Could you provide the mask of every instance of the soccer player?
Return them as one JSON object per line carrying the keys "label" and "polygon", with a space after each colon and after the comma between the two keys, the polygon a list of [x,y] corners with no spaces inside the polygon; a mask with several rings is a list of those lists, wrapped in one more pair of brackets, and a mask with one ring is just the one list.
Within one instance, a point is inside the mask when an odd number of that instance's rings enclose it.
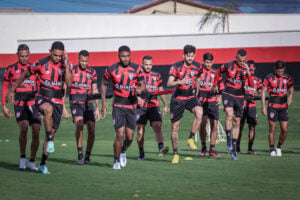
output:
{"label": "soccer player", "polygon": [[[263,83],[262,94],[262,112],[265,117],[268,113],[269,129],[269,136],[270,154],[271,158],[276,156],[281,157],[282,153],[281,148],[287,136],[287,132],[289,120],[288,111],[288,107],[292,102],[294,89],[292,80],[290,76],[285,73],[285,63],[280,60],[275,63],[274,72],[267,75]],[[274,149],[276,126],[277,128],[277,121],[279,121],[281,131],[278,142],[276,150]],[[267,90],[269,93],[268,112],[265,105],[265,94]]]}
{"label": "soccer player", "polygon": [[[213,67],[213,62],[214,56],[210,53],[205,53],[203,56],[203,72],[200,76],[200,82],[198,92],[198,98],[203,108],[203,115],[201,124],[200,129],[200,135],[202,146],[200,153],[200,157],[204,157],[207,151],[206,142],[206,134],[207,136],[206,128],[207,118],[209,118],[211,130],[210,137],[210,143],[209,156],[216,157],[221,157],[215,150],[215,144],[217,137],[217,129],[219,117],[219,103],[220,105],[222,100],[221,95],[216,95],[212,90],[214,80],[216,71]],[[219,87],[221,91],[223,89],[224,85],[222,81],[222,76],[219,79]]]}
{"label": "soccer player", "polygon": [[[222,98],[225,111],[226,112],[225,125],[227,140],[227,149],[231,151],[231,156],[233,160],[238,160],[236,149],[237,141],[239,134],[241,117],[243,116],[244,90],[244,83],[247,79],[251,88],[253,85],[253,78],[251,74],[250,70],[246,62],[247,57],[247,53],[245,49],[241,49],[237,51],[236,60],[225,64],[220,67],[217,71],[214,82],[213,90],[217,92],[217,85],[221,74],[226,73],[225,88],[222,93]],[[230,138],[232,133],[232,139]]]}
{"label": "soccer player", "polygon": [[251,73],[253,72],[252,76],[254,76],[254,83],[253,87],[250,87],[247,80],[245,83],[244,90],[245,88],[245,94],[244,107],[243,116],[240,123],[240,132],[239,137],[237,143],[237,152],[239,155],[240,151],[240,144],[242,135],[242,131],[246,120],[247,120],[249,132],[248,135],[249,140],[248,141],[248,149],[247,153],[251,155],[256,154],[256,153],[252,148],[255,137],[255,128],[257,124],[256,103],[255,97],[261,97],[262,80],[254,75],[254,72],[256,68],[255,63],[252,59],[247,62],[251,70],[252,68]]}
{"label": "soccer player", "polygon": [[183,56],[184,60],[177,62],[171,66],[169,74],[169,78],[167,84],[168,87],[176,87],[173,93],[171,100],[170,106],[171,128],[171,137],[174,155],[172,161],[173,164],[177,164],[179,161],[178,146],[178,132],[180,125],[180,121],[186,109],[193,113],[195,117],[192,124],[192,129],[189,136],[187,140],[187,145],[192,149],[196,151],[197,147],[194,142],[194,137],[197,130],[198,130],[201,123],[202,115],[202,108],[199,101],[196,97],[196,80],[202,72],[202,68],[199,62],[194,61],[196,48],[191,45],[186,45],[183,50]]}
{"label": "soccer player", "polygon": [[113,103],[112,117],[113,115],[113,121],[116,133],[116,137],[114,143],[114,160],[113,169],[118,170],[122,167],[126,167],[127,161],[126,155],[126,151],[132,142],[136,126],[136,122],[137,94],[141,94],[141,92],[145,90],[145,85],[142,74],[142,68],[138,65],[130,61],[131,56],[131,52],[129,46],[120,46],[118,52],[119,62],[112,65],[107,68],[101,83],[101,97],[102,101],[101,110],[101,117],[104,118],[106,114],[107,107],[105,99],[108,84],[110,79],[112,82],[114,96]]}
{"label": "soccer player", "polygon": [[[149,120],[153,130],[155,133],[159,151],[159,157],[163,158],[168,151],[168,147],[164,147],[164,139],[162,131],[162,119],[160,110],[159,103],[157,96],[153,96],[153,93],[157,91],[163,91],[162,79],[160,74],[152,71],[153,60],[151,56],[144,56],[142,63],[143,74],[145,82],[146,90],[138,98],[141,103],[138,105],[137,114],[137,141],[139,149],[139,155],[138,159],[143,161],[145,156],[144,149],[144,139],[145,127],[148,120]],[[168,111],[168,106],[165,95],[160,95],[161,99],[164,105],[163,112],[163,117]]]}
{"label": "soccer player", "polygon": [[[73,117],[73,121],[76,127],[75,130],[76,143],[78,152],[78,157],[77,164],[81,165],[84,164],[91,164],[90,160],[90,156],[94,142],[95,138],[95,115],[96,117],[96,121],[100,121],[99,100],[95,100],[96,106],[96,111],[94,108],[92,101],[87,98],[87,94],[92,94],[99,93],[97,85],[97,77],[96,70],[88,66],[89,58],[89,51],[83,50],[79,52],[78,60],[79,64],[75,66],[71,66],[71,68],[73,79],[73,83],[70,89],[70,104],[71,112]],[[87,126],[87,130],[88,134],[86,152],[84,158],[83,155],[82,147],[83,137],[83,128],[85,123]]]}
{"label": "soccer player", "polygon": [[[37,170],[35,163],[36,154],[39,146],[39,135],[41,123],[40,120],[40,115],[36,107],[34,101],[36,92],[38,87],[38,83],[37,76],[34,74],[29,77],[16,88],[16,92],[14,98],[14,104],[15,116],[20,130],[19,137],[20,156],[19,169],[26,169],[26,151],[27,139],[28,123],[32,127],[32,131],[31,152],[28,168],[32,170]],[[28,62],[30,54],[29,47],[25,44],[20,44],[17,51],[18,62],[15,63],[7,67],[4,77],[3,85],[2,90],[2,106],[3,112],[5,117],[11,118],[10,110],[6,106],[7,102],[5,98],[8,92],[9,87],[10,83],[12,86],[15,82],[27,68],[32,64]]]}
{"label": "soccer player", "polygon": [[[38,109],[43,116],[43,119],[46,133],[44,142],[42,160],[41,158],[40,166],[38,169],[41,173],[46,174],[50,173],[46,165],[46,161],[48,158],[48,154],[54,152],[54,143],[53,141],[55,133],[59,126],[61,120],[61,116],[67,117],[68,113],[64,107],[65,85],[69,87],[72,85],[72,73],[69,67],[69,59],[67,54],[64,50],[64,45],[61,41],[57,41],[52,44],[50,51],[49,49],[50,55],[39,60],[35,63],[28,67],[15,83],[6,97],[8,101],[8,99],[12,96],[16,89],[25,79],[33,74],[38,74],[40,86],[37,94],[35,100],[36,105]],[[63,59],[64,54],[65,58]]]}

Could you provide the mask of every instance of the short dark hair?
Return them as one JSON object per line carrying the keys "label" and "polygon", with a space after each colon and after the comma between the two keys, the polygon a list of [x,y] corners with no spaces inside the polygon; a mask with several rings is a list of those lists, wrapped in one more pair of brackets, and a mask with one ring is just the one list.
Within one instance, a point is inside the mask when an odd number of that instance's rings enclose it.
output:
{"label": "short dark hair", "polygon": [[213,56],[211,53],[205,53],[203,56],[203,61],[207,60],[212,61],[213,61],[214,57]]}
{"label": "short dark hair", "polygon": [[277,60],[279,61],[276,61],[274,68],[277,69],[281,69],[285,68],[285,62],[281,60]]}
{"label": "short dark hair", "polygon": [[195,53],[196,49],[195,46],[191,45],[185,45],[184,48],[184,54],[193,53]]}
{"label": "short dark hair", "polygon": [[247,63],[249,65],[254,65],[255,67],[255,61],[251,60],[248,60]]}
{"label": "short dark hair", "polygon": [[79,56],[89,57],[87,56],[89,56],[89,52],[86,50],[82,50],[79,52]]}
{"label": "short dark hair", "polygon": [[146,60],[152,60],[152,56],[148,55],[147,55],[143,57],[143,61]]}
{"label": "short dark hair", "polygon": [[17,51],[20,52],[18,51],[27,50],[29,51],[29,47],[25,44],[20,44],[18,47]]}
{"label": "short dark hair", "polygon": [[126,51],[126,52],[130,52],[130,48],[128,46],[124,45],[123,45],[119,47],[118,52],[119,53]]}
{"label": "short dark hair", "polygon": [[53,43],[51,47],[52,52],[54,50],[63,50],[64,52],[64,44],[60,41],[57,41],[53,42]]}
{"label": "short dark hair", "polygon": [[240,55],[241,56],[246,56],[247,55],[247,51],[244,49],[239,49],[237,52],[236,56]]}

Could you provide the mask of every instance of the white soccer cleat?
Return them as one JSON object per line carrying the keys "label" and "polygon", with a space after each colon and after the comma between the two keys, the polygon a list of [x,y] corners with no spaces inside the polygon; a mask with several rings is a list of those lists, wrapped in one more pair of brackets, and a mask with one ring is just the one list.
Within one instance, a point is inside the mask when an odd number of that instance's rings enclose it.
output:
{"label": "white soccer cleat", "polygon": [[26,169],[26,158],[20,158],[19,167],[19,169],[24,170]]}
{"label": "white soccer cleat", "polygon": [[120,163],[121,167],[126,167],[127,162],[126,153],[126,152],[122,153],[120,155]]}
{"label": "white soccer cleat", "polygon": [[276,153],[277,157],[281,157],[282,156],[282,152],[280,148],[276,148]]}
{"label": "white soccer cleat", "polygon": [[270,152],[270,156],[272,157],[276,157],[277,156],[275,150],[274,150]]}
{"label": "white soccer cleat", "polygon": [[29,169],[34,171],[38,171],[38,169],[35,164],[35,162],[29,162],[28,167]]}
{"label": "white soccer cleat", "polygon": [[120,162],[115,162],[113,165],[113,169],[116,170],[121,170]]}

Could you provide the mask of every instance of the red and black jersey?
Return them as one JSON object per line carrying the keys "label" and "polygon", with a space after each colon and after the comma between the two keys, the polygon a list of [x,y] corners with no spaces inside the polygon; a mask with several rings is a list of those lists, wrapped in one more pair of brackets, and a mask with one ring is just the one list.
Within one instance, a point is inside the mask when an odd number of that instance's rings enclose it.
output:
{"label": "red and black jersey", "polygon": [[202,72],[202,67],[199,62],[194,61],[190,67],[188,67],[184,65],[184,61],[179,61],[171,66],[169,73],[169,76],[171,76],[175,77],[175,81],[179,79],[180,80],[181,80],[185,77],[186,77],[190,78],[190,82],[188,84],[178,85],[176,87],[173,94],[173,97],[180,100],[186,100],[190,99],[194,97],[196,93],[195,89],[196,87],[196,80]]}
{"label": "red and black jersey", "polygon": [[[143,76],[145,81],[146,91],[141,94],[141,98],[146,101],[145,102],[144,107],[150,108],[151,107],[159,107],[159,102],[157,96],[151,96],[153,93],[158,91],[158,88],[162,86],[163,82],[160,74],[156,72],[152,72],[152,71],[148,73],[143,72],[142,75]],[[150,100],[149,98],[150,96]]]}
{"label": "red and black jersey", "polygon": [[53,103],[63,104],[64,91],[65,71],[65,66],[63,62],[59,62],[58,64],[53,64],[50,59],[50,56],[44,58],[39,60],[33,64],[29,67],[28,68],[30,73],[33,74],[37,73],[39,78],[40,83],[40,87],[37,95],[42,96],[46,98],[51,100]]}
{"label": "red and black jersey", "polygon": [[[216,70],[212,68],[208,70],[203,65],[203,72],[200,76],[199,95],[198,94],[199,100],[199,101],[208,102],[213,102],[217,101],[217,98],[215,94],[213,93],[212,88],[214,82],[216,71]],[[222,81],[222,77],[219,77],[219,83],[218,81],[219,89],[219,90],[223,90],[224,88],[224,84]]]}
{"label": "red and black jersey", "polygon": [[[22,82],[16,89],[14,100],[14,104],[16,105],[23,106],[31,106],[34,104],[35,94],[37,90],[38,86],[38,80],[36,75],[34,74],[29,77]],[[24,66],[17,62],[17,63],[8,66],[4,75],[4,79],[2,93],[2,103],[3,105],[7,104],[5,97],[6,96],[8,92],[9,84],[13,85],[16,81],[21,75],[31,64],[32,63],[28,63],[28,64]]]}
{"label": "red and black jersey", "polygon": [[286,73],[279,77],[274,74],[275,73],[271,73],[267,75],[263,83],[263,86],[267,88],[269,93],[269,98],[268,105],[269,107],[280,108],[286,108],[287,106],[287,100],[288,88],[290,88],[293,84],[291,77],[287,74]]}
{"label": "red and black jersey", "polygon": [[214,85],[217,85],[218,81],[218,78],[222,75],[220,74],[226,73],[225,88],[223,92],[236,97],[244,97],[245,93],[244,88],[245,82],[248,78],[249,84],[251,86],[253,86],[253,77],[247,75],[247,71],[245,66],[241,67],[240,67],[233,61],[222,65],[217,71],[216,74],[217,79],[214,80]]}
{"label": "red and black jersey", "polygon": [[[86,67],[85,69],[81,69],[79,65],[75,65],[77,66],[71,66],[70,68],[72,72],[73,81],[72,85],[70,89],[70,99],[71,103],[86,103],[87,94],[92,94],[92,84],[97,84],[97,77],[96,70],[90,67]],[[90,103],[92,102],[91,100]]]}
{"label": "red and black jersey", "polygon": [[130,64],[125,68],[118,66],[121,64],[117,63],[116,63],[108,67],[105,72],[104,77],[107,81],[112,80],[113,91],[114,95],[113,105],[119,107],[125,107],[129,108],[136,107],[137,101],[135,91],[136,93],[136,88],[135,90],[136,85],[139,85],[139,82],[143,80],[142,72],[142,68],[138,65],[134,63],[130,62]]}
{"label": "red and black jersey", "polygon": [[245,99],[244,106],[251,107],[256,107],[256,102],[255,100],[251,100],[251,98],[255,97],[257,95],[257,91],[262,88],[262,80],[259,78],[255,76],[254,77],[254,83],[253,87],[250,87],[248,81],[249,80],[246,80],[244,88],[245,90]]}

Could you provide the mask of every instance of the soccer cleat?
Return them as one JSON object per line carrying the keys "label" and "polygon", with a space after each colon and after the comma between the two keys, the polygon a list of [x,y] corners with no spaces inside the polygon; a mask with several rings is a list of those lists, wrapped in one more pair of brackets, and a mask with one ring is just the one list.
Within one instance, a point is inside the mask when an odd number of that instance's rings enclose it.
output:
{"label": "soccer cleat", "polygon": [[113,169],[116,170],[121,170],[120,162],[115,162],[113,165]]}
{"label": "soccer cleat", "polygon": [[29,162],[28,167],[29,169],[34,171],[38,171],[38,169],[35,164],[35,162]]}
{"label": "soccer cleat", "polygon": [[231,151],[231,154],[232,160],[238,160],[237,153],[236,151]]}
{"label": "soccer cleat", "polygon": [[248,150],[247,154],[251,155],[255,155],[257,153],[253,150]]}
{"label": "soccer cleat", "polygon": [[19,167],[20,170],[25,170],[26,168],[26,158],[20,158]]}
{"label": "soccer cleat", "polygon": [[92,165],[93,164],[90,159],[85,159],[84,162],[85,165]]}
{"label": "soccer cleat", "polygon": [[83,158],[77,160],[77,165],[81,165],[85,164],[85,162]]}
{"label": "soccer cleat", "polygon": [[122,153],[120,155],[120,163],[121,167],[126,167],[127,162],[126,153],[126,152]]}
{"label": "soccer cleat", "polygon": [[227,139],[227,150],[231,151],[233,148],[232,144],[232,140],[231,139]]}
{"label": "soccer cleat", "polygon": [[206,147],[202,147],[202,148],[200,152],[200,157],[205,157],[207,149]]}
{"label": "soccer cleat", "polygon": [[45,166],[47,165],[40,165],[40,168],[39,166],[38,171],[42,173],[43,174],[50,174],[50,172],[49,172],[47,167]]}
{"label": "soccer cleat", "polygon": [[164,158],[167,153],[168,153],[169,149],[168,145],[167,147],[164,147],[162,151],[162,152],[159,153],[159,157],[162,158]]}
{"label": "soccer cleat", "polygon": [[172,164],[178,164],[179,162],[179,155],[178,154],[174,154],[172,161]]}
{"label": "soccer cleat", "polygon": [[145,158],[145,153],[143,151],[142,153],[140,152],[138,159],[139,160],[144,160]]}
{"label": "soccer cleat", "polygon": [[270,156],[272,157],[276,157],[276,151],[274,150],[270,152]]}
{"label": "soccer cleat", "polygon": [[54,142],[52,141],[48,141],[47,144],[47,150],[46,148],[47,153],[53,153],[55,151],[54,146]]}
{"label": "soccer cleat", "polygon": [[195,150],[197,150],[197,146],[196,146],[194,141],[193,138],[189,138],[191,139],[187,139],[187,145],[188,145],[190,149]]}
{"label": "soccer cleat", "polygon": [[276,148],[276,153],[277,157],[281,157],[282,156],[282,152],[280,148]]}
{"label": "soccer cleat", "polygon": [[214,150],[210,150],[209,152],[209,156],[215,157],[218,158],[221,156]]}

